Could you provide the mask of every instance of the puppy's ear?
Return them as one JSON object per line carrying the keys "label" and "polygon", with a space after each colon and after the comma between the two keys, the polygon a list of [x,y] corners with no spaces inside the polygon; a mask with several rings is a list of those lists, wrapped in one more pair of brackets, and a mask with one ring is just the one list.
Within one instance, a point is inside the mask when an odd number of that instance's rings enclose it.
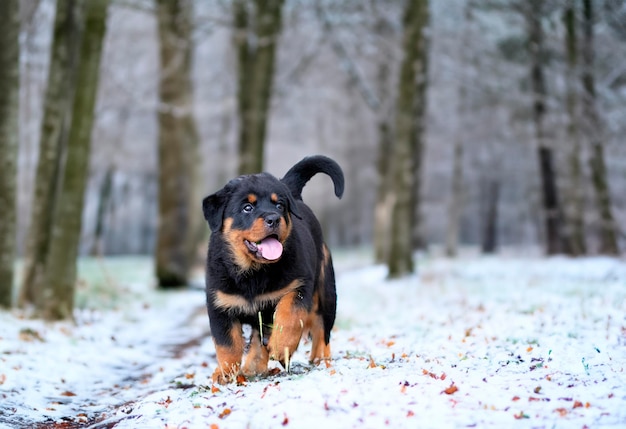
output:
{"label": "puppy's ear", "polygon": [[226,203],[226,197],[224,189],[223,189],[215,193],[204,198],[202,202],[202,207],[204,216],[208,223],[212,232],[215,232],[220,230],[223,221],[224,207]]}
{"label": "puppy's ear", "polygon": [[297,211],[297,202],[290,191],[287,191],[286,196],[287,194],[289,208],[289,212],[293,215],[299,219],[303,219],[302,218]]}

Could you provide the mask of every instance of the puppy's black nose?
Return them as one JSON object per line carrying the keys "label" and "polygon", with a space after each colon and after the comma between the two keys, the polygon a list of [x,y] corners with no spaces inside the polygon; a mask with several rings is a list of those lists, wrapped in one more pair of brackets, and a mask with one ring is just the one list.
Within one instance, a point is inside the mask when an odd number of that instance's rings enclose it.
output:
{"label": "puppy's black nose", "polygon": [[264,217],[264,221],[267,227],[272,228],[273,228],[277,227],[280,221],[280,216],[276,214],[269,214]]}

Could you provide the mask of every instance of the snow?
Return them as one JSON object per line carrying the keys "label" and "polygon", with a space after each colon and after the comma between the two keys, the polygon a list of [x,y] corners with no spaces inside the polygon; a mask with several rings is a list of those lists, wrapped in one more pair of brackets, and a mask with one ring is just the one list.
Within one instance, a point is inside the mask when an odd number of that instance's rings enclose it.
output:
{"label": "snow", "polygon": [[[418,259],[418,274],[401,280],[387,281],[385,268],[338,256],[338,318],[332,337],[333,365],[308,366],[308,344],[301,344],[289,372],[226,386],[211,385],[215,356],[201,289],[159,293],[149,286],[149,261],[132,261],[145,276],[135,275],[129,285],[123,279],[107,280],[120,297],[102,305],[90,301],[76,313],[76,323],[47,323],[23,318],[19,312],[0,312],[0,428],[40,427],[57,423],[61,427],[126,428],[249,428],[512,427],[624,427],[626,423],[626,261],[614,258],[594,257],[578,259],[500,256],[496,257],[465,256],[455,260],[425,255]],[[105,260],[110,277],[124,276],[130,268],[118,269],[116,260]]]}

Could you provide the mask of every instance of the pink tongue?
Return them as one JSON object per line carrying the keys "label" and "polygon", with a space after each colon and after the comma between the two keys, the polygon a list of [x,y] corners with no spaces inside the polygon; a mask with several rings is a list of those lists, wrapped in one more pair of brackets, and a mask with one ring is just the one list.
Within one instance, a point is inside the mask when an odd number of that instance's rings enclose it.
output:
{"label": "pink tongue", "polygon": [[271,237],[268,237],[261,241],[257,246],[258,251],[263,258],[270,260],[275,260],[279,258],[282,254],[283,248],[282,244],[276,239]]}

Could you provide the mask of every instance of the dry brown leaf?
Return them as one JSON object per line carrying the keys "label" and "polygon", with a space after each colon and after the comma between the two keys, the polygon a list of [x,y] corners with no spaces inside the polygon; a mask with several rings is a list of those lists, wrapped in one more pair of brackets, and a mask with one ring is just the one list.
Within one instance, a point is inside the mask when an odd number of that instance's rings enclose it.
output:
{"label": "dry brown leaf", "polygon": [[449,395],[453,394],[459,390],[457,386],[453,383],[448,387],[443,392]]}

